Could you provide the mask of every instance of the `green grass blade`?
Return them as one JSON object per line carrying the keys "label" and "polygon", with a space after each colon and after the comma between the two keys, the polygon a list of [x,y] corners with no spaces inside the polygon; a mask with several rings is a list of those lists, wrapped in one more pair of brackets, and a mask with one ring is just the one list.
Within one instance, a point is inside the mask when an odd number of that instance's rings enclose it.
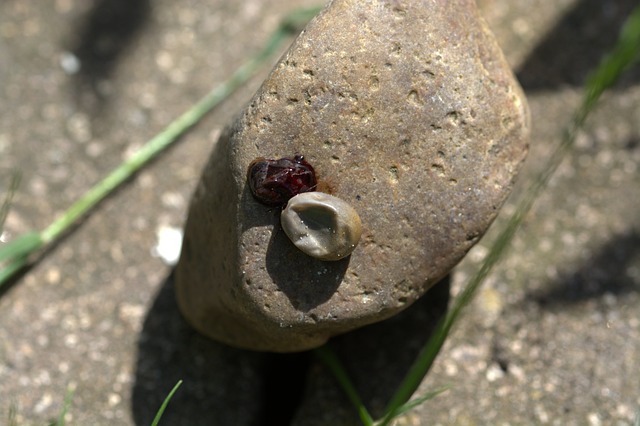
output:
{"label": "green grass blade", "polygon": [[22,257],[20,258],[15,258],[0,270],[0,290],[9,280],[13,276],[24,268],[30,263],[28,257]]}
{"label": "green grass blade", "polygon": [[69,388],[66,393],[64,401],[63,406],[59,414],[57,421],[50,424],[53,426],[64,426],[66,422],[65,421],[65,417],[70,408],[74,393],[74,390],[71,388]]}
{"label": "green grass blade", "polygon": [[517,229],[537,198],[546,187],[551,177],[574,144],[577,133],[596,104],[603,92],[617,82],[621,74],[634,63],[638,61],[640,54],[640,5],[634,9],[623,28],[620,37],[613,50],[601,63],[588,79],[582,103],[578,109],[560,144],[556,147],[546,167],[539,175],[525,194],[514,213],[492,247],[482,266],[463,291],[455,300],[451,309],[422,350],[419,356],[385,410],[386,414],[380,424],[385,425],[395,416],[397,412],[416,390],[430,369],[446,338],[465,307],[470,303],[480,285],[500,258],[505,249],[510,243]]}
{"label": "green grass blade", "polygon": [[17,410],[15,404],[11,403],[9,407],[7,423],[8,426],[18,426],[17,419]]}
{"label": "green grass blade", "polygon": [[29,255],[40,248],[43,243],[39,234],[33,232],[24,234],[13,241],[0,247],[0,288],[15,274],[26,266],[29,262]]}
{"label": "green grass blade", "polygon": [[179,380],[167,396],[160,407],[153,420],[151,424],[151,426],[157,426],[169,402],[172,398],[175,393],[181,385],[183,381]]}
{"label": "green grass blade", "polygon": [[43,242],[38,233],[34,232],[30,232],[22,235],[10,242],[0,246],[0,263],[8,261],[14,258],[24,257],[42,246]]}
{"label": "green grass blade", "polygon": [[[40,233],[40,245],[32,245],[32,252],[56,240],[83,216],[159,154],[176,141],[179,137],[196,124],[209,112],[252,77],[278,50],[284,41],[298,30],[321,9],[316,7],[296,10],[284,17],[277,29],[267,41],[262,50],[242,65],[224,82],[211,91],[192,107],[171,123],[161,132],[146,143],[142,148],[89,190],[57,219]],[[21,257],[9,256],[16,261],[0,271],[0,286],[27,262]],[[32,253],[21,253],[26,257]],[[2,205],[9,205],[9,199]]]}
{"label": "green grass blade", "polygon": [[[0,287],[12,276],[18,271],[22,269],[28,262],[28,255],[42,246],[42,241],[40,237],[37,233],[28,233],[19,237],[15,240],[6,244],[0,245]],[[13,197],[19,186],[21,178],[20,172],[15,172],[12,177],[10,187],[5,199],[0,207],[0,233],[1,235],[10,208]]]}
{"label": "green grass blade", "polygon": [[446,386],[426,393],[400,406],[395,412],[395,417],[402,415],[412,410],[416,407],[450,389],[450,387]]}
{"label": "green grass blade", "polygon": [[604,91],[616,83],[622,73],[631,66],[640,61],[640,7],[636,7],[632,12],[622,28],[619,39],[613,49],[605,58],[601,64],[590,76],[587,82],[587,89],[584,103],[586,109],[591,109],[593,105]]}
{"label": "green grass blade", "polygon": [[27,265],[29,261],[29,255],[43,246],[43,242],[38,233],[32,232],[23,235],[12,241],[0,247],[0,288],[15,274]]}
{"label": "green grass blade", "polygon": [[369,426],[373,426],[374,424],[372,417],[362,402],[356,390],[344,368],[334,353],[327,344],[314,350],[315,355],[328,367],[349,399],[356,409],[364,425]]}
{"label": "green grass blade", "polygon": [[391,420],[397,416],[400,409],[406,404],[422,382],[432,365],[448,334],[448,330],[445,326],[446,322],[441,322],[436,328],[430,338],[421,351],[397,390],[392,397],[385,410],[385,415],[377,424],[381,426],[387,425]]}
{"label": "green grass blade", "polygon": [[288,36],[287,28],[282,24],[271,37],[260,52],[237,69],[230,78],[211,91],[192,107],[171,123],[160,133],[150,140],[138,151],[87,192],[84,196],[70,207],[65,213],[42,232],[42,237],[45,243],[49,243],[57,238],[82,216],[160,153],[168,147],[243,84],[257,71],[264,62],[276,52],[284,39]]}
{"label": "green grass blade", "polygon": [[242,65],[224,82],[211,91],[192,107],[171,123],[160,133],[145,144],[140,150],[114,170],[105,178],[88,191],[84,196],[69,208],[65,213],[42,232],[42,238],[46,245],[57,238],[82,216],[155,157],[169,146],[188,130],[196,124],[209,112],[223,101],[252,77],[268,59],[276,53],[285,39],[297,31],[313,17],[320,9],[316,7],[296,10],[284,17],[278,28],[268,40],[262,50]]}

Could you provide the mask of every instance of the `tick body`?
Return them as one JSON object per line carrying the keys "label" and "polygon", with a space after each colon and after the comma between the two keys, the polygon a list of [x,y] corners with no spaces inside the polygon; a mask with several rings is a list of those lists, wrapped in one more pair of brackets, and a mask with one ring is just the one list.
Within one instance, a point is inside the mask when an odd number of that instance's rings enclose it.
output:
{"label": "tick body", "polygon": [[271,206],[283,206],[294,196],[304,192],[315,191],[317,184],[314,168],[306,161],[302,155],[296,155],[292,157],[286,157],[278,159],[266,159],[261,157],[254,160],[248,167],[247,178],[250,189],[254,197],[263,204]]}

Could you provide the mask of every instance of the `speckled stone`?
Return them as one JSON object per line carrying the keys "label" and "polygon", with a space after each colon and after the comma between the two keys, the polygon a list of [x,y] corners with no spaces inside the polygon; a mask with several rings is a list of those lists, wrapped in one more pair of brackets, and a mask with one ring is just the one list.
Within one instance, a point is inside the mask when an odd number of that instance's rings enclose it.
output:
{"label": "speckled stone", "polygon": [[[243,348],[281,352],[305,350],[323,344],[329,337],[393,316],[414,302],[450,270],[485,232],[505,199],[527,151],[529,120],[525,98],[472,0],[438,1],[406,0],[334,1],[306,27],[237,120],[223,133],[212,154],[193,197],[186,228],[182,255],[176,271],[177,297],[182,313],[195,328],[213,338]],[[308,257],[294,247],[280,227],[279,209],[262,206],[251,196],[246,181],[247,166],[257,157],[276,158],[302,153],[315,169],[323,188],[353,205],[362,219],[363,239],[350,257],[330,263]]]}

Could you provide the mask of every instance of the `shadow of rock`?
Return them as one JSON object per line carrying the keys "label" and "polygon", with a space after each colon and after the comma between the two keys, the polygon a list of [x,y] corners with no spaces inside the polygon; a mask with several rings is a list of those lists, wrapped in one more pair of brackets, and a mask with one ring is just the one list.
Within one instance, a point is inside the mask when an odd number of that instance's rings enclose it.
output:
{"label": "shadow of rock", "polygon": [[[339,286],[344,277],[350,261],[350,256],[339,261],[330,262],[318,260],[306,255],[293,245],[281,227],[280,220],[280,207],[269,207],[253,208],[255,201],[246,184],[240,200],[242,223],[242,231],[244,232],[251,228],[266,226],[272,229],[271,235],[266,251],[265,262],[267,271],[271,279],[277,286],[289,299],[291,304],[299,311],[306,312],[330,299]],[[292,268],[293,263],[296,267]]]}
{"label": "shadow of rock", "polygon": [[[180,425],[288,425],[296,415],[296,425],[301,417],[310,420],[316,415],[320,421],[328,413],[340,413],[343,408],[349,417],[353,410],[327,371],[309,362],[310,352],[291,354],[275,354],[247,351],[229,347],[201,336],[184,321],[178,309],[174,296],[173,277],[169,276],[162,286],[145,320],[139,341],[135,380],[132,396],[133,417],[137,425],[149,425],[170,389],[182,378],[183,384],[171,401],[162,419],[163,424]],[[351,374],[365,402],[375,409],[386,402],[432,331],[435,323],[446,311],[450,283],[445,279],[428,292],[421,300],[393,319],[346,334],[333,340],[334,347]]]}
{"label": "shadow of rock", "polygon": [[[345,367],[363,402],[374,418],[380,416],[422,348],[431,336],[437,323],[447,312],[450,288],[450,277],[447,276],[428,291],[426,295],[404,311],[393,318],[332,339],[330,344]],[[297,426],[326,425],[351,425],[360,424],[358,414],[330,372],[316,360],[309,372],[305,397],[295,417],[293,424]]]}
{"label": "shadow of rock", "polygon": [[[349,256],[341,260],[328,262],[319,260],[306,255],[294,246],[278,223],[274,228],[266,253],[266,265],[269,276],[277,286],[289,299],[292,305],[299,311],[306,312],[330,299],[337,289],[345,276],[351,257]],[[294,268],[290,268],[292,264],[298,265]]]}
{"label": "shadow of rock", "polygon": [[163,416],[162,423],[169,425],[249,425],[286,424],[292,415],[292,410],[299,398],[307,366],[307,354],[273,354],[247,351],[229,347],[201,336],[186,323],[178,310],[174,295],[173,276],[169,276],[162,286],[145,320],[142,333],[139,338],[135,382],[132,394],[132,405],[133,417],[137,425],[148,426],[168,393],[178,380],[183,379],[183,384],[173,398]]}
{"label": "shadow of rock", "polygon": [[548,289],[530,295],[542,308],[553,309],[583,302],[590,299],[597,299],[606,294],[620,295],[640,291],[640,235],[636,231],[631,233],[615,236],[580,267],[574,271],[563,274],[555,284],[550,284]]}
{"label": "shadow of rock", "polygon": [[[588,74],[597,66],[604,55],[609,52],[616,41],[623,23],[637,4],[637,0],[582,0],[568,13],[557,24],[537,46],[523,63],[517,73],[517,77],[526,91],[551,90],[567,85],[579,87],[583,85]],[[628,73],[618,85],[628,86],[640,80],[640,69],[636,69]]]}
{"label": "shadow of rock", "polygon": [[103,103],[104,98],[99,85],[111,76],[120,58],[141,30],[149,20],[151,13],[151,0],[99,0],[94,2],[86,17],[80,26],[70,49],[80,62],[81,66],[75,77],[76,89],[76,95],[80,104],[87,106]]}

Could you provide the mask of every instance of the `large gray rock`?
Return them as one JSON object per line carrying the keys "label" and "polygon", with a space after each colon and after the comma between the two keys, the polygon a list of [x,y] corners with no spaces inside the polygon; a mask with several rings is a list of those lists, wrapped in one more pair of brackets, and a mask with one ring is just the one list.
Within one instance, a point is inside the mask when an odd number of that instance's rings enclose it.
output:
{"label": "large gray rock", "polygon": [[[231,345],[258,350],[295,351],[322,345],[329,337],[392,316],[411,304],[451,269],[478,240],[495,217],[526,154],[529,123],[525,98],[472,0],[445,1],[399,0],[356,1],[335,0],[309,25],[278,64],[240,117],[223,133],[205,169],[190,208],[181,260],[176,271],[178,304],[188,321],[202,333]],[[280,228],[279,209],[258,204],[246,185],[247,166],[257,157],[277,158],[302,153],[331,193],[350,203],[359,212],[363,229],[362,241],[350,257],[332,263],[313,259],[295,248]]]}

